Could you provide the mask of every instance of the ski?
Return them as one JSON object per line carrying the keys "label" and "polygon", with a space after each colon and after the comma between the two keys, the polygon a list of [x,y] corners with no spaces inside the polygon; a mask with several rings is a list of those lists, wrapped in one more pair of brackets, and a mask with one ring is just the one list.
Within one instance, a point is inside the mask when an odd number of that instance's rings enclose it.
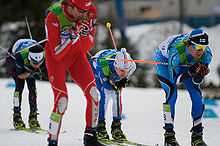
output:
{"label": "ski", "polygon": [[[149,145],[143,144],[128,140],[124,141],[117,141],[112,139],[110,140],[99,140],[100,143],[106,146],[151,146]],[[159,146],[157,144],[154,146]]]}
{"label": "ski", "polygon": [[[48,134],[48,130],[41,128],[36,128],[38,129],[32,128],[22,128],[18,129],[9,129],[12,131],[20,131],[32,133],[41,134]],[[63,134],[61,133],[65,133],[68,131],[64,130],[59,133]]]}
{"label": "ski", "polygon": [[33,133],[39,134],[43,133],[46,134],[49,132],[47,130],[40,128],[35,129],[37,128],[21,128],[19,129],[9,129],[12,131],[21,131]]}
{"label": "ski", "polygon": [[49,132],[47,130],[40,128],[26,128],[23,130],[28,132],[40,134],[41,133],[47,134]]}

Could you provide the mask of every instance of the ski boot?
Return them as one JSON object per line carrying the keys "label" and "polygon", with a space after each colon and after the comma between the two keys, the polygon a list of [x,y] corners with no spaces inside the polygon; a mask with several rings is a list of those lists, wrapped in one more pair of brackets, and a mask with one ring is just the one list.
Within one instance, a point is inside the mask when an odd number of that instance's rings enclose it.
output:
{"label": "ski boot", "polygon": [[180,146],[175,137],[175,132],[173,131],[166,131],[164,135],[165,141],[164,142],[164,146]]}
{"label": "ski boot", "polygon": [[105,125],[106,125],[105,121],[99,121],[97,127],[97,138],[100,140],[109,140],[109,136],[106,129]]}
{"label": "ski boot", "polygon": [[25,125],[22,119],[21,114],[20,112],[15,112],[13,115],[13,125],[15,129],[20,130],[25,128]]}
{"label": "ski boot", "polygon": [[29,117],[28,124],[29,122],[29,127],[32,129],[40,129],[41,128],[39,123],[37,119],[37,117],[38,113],[36,112],[30,112]]}
{"label": "ski boot", "polygon": [[118,119],[117,121],[113,121],[111,126],[111,130],[112,138],[116,141],[122,142],[127,140],[127,139],[123,132],[121,128],[121,123]]}
{"label": "ski boot", "polygon": [[198,125],[193,127],[191,130],[192,133],[191,138],[191,146],[207,146],[207,145],[203,140],[203,128],[202,124],[198,124]]}
{"label": "ski boot", "polygon": [[57,141],[56,140],[52,140],[48,139],[48,146],[58,146]]}
{"label": "ski boot", "polygon": [[98,142],[96,134],[96,130],[92,128],[88,129],[86,129],[84,133],[84,139],[83,137],[84,145],[85,146],[105,146],[99,142]]}

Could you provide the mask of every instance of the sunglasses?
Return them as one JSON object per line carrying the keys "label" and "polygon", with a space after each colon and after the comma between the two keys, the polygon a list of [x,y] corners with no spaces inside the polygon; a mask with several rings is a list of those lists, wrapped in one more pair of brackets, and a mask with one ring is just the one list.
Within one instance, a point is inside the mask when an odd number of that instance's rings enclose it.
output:
{"label": "sunglasses", "polygon": [[84,10],[76,6],[71,5],[73,4],[66,3],[65,4],[73,9],[73,8],[77,8],[77,10],[79,13],[83,13],[82,14],[87,12],[87,10]]}
{"label": "sunglasses", "polygon": [[204,51],[206,49],[207,45],[205,45],[195,44],[193,41],[191,45],[194,50],[199,51]]}

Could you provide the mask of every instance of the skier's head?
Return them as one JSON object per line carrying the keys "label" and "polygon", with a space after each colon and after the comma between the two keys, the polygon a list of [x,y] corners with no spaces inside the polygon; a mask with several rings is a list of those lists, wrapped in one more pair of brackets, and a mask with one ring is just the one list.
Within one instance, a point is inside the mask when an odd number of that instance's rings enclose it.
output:
{"label": "skier's head", "polygon": [[29,60],[31,65],[35,68],[39,68],[42,63],[44,60],[44,50],[42,46],[38,44],[39,45],[35,45],[35,46],[30,48],[29,50],[28,59]]}
{"label": "skier's head", "polygon": [[62,3],[62,7],[64,11],[64,12],[68,19],[72,21],[76,21],[81,18],[86,16],[88,11],[92,5],[92,0],[64,0]]}
{"label": "skier's head", "polygon": [[206,32],[203,31],[205,30],[199,29],[195,29],[190,33],[189,40],[189,50],[191,54],[194,58],[200,58],[203,54],[209,43],[208,38],[208,36]]}
{"label": "skier's head", "polygon": [[130,53],[127,53],[125,48],[121,48],[121,50],[116,53],[114,65],[116,73],[117,73],[120,78],[124,78],[130,76],[131,74],[132,73],[133,73],[136,68],[136,64],[132,61],[132,59],[129,54]]}

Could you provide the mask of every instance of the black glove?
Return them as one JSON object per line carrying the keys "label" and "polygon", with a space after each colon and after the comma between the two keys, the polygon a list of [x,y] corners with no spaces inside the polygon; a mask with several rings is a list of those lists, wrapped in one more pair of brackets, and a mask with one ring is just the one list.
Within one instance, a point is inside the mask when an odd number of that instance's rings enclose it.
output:
{"label": "black glove", "polygon": [[83,23],[79,26],[78,30],[80,35],[85,36],[87,36],[90,32],[91,28],[90,28],[89,24],[85,23]]}
{"label": "black glove", "polygon": [[128,82],[128,79],[126,78],[125,78],[121,79],[121,80],[114,83],[110,80],[109,81],[109,82],[112,86],[113,89],[117,91],[120,90],[120,89],[125,87]]}
{"label": "black glove", "polygon": [[189,74],[191,73],[185,72],[187,73],[183,73],[180,78],[180,82],[183,82],[185,79],[192,78],[193,83],[195,84],[199,84],[203,81],[204,77],[199,75],[195,75],[193,76]]}
{"label": "black glove", "polygon": [[189,72],[192,77],[197,76],[204,77],[208,74],[210,70],[209,69],[206,65],[198,63],[196,63],[192,65],[189,67]]}
{"label": "black glove", "polygon": [[125,88],[127,83],[128,83],[128,79],[126,78],[122,78],[124,79],[119,80],[121,81],[115,82],[115,85],[118,89]]}

